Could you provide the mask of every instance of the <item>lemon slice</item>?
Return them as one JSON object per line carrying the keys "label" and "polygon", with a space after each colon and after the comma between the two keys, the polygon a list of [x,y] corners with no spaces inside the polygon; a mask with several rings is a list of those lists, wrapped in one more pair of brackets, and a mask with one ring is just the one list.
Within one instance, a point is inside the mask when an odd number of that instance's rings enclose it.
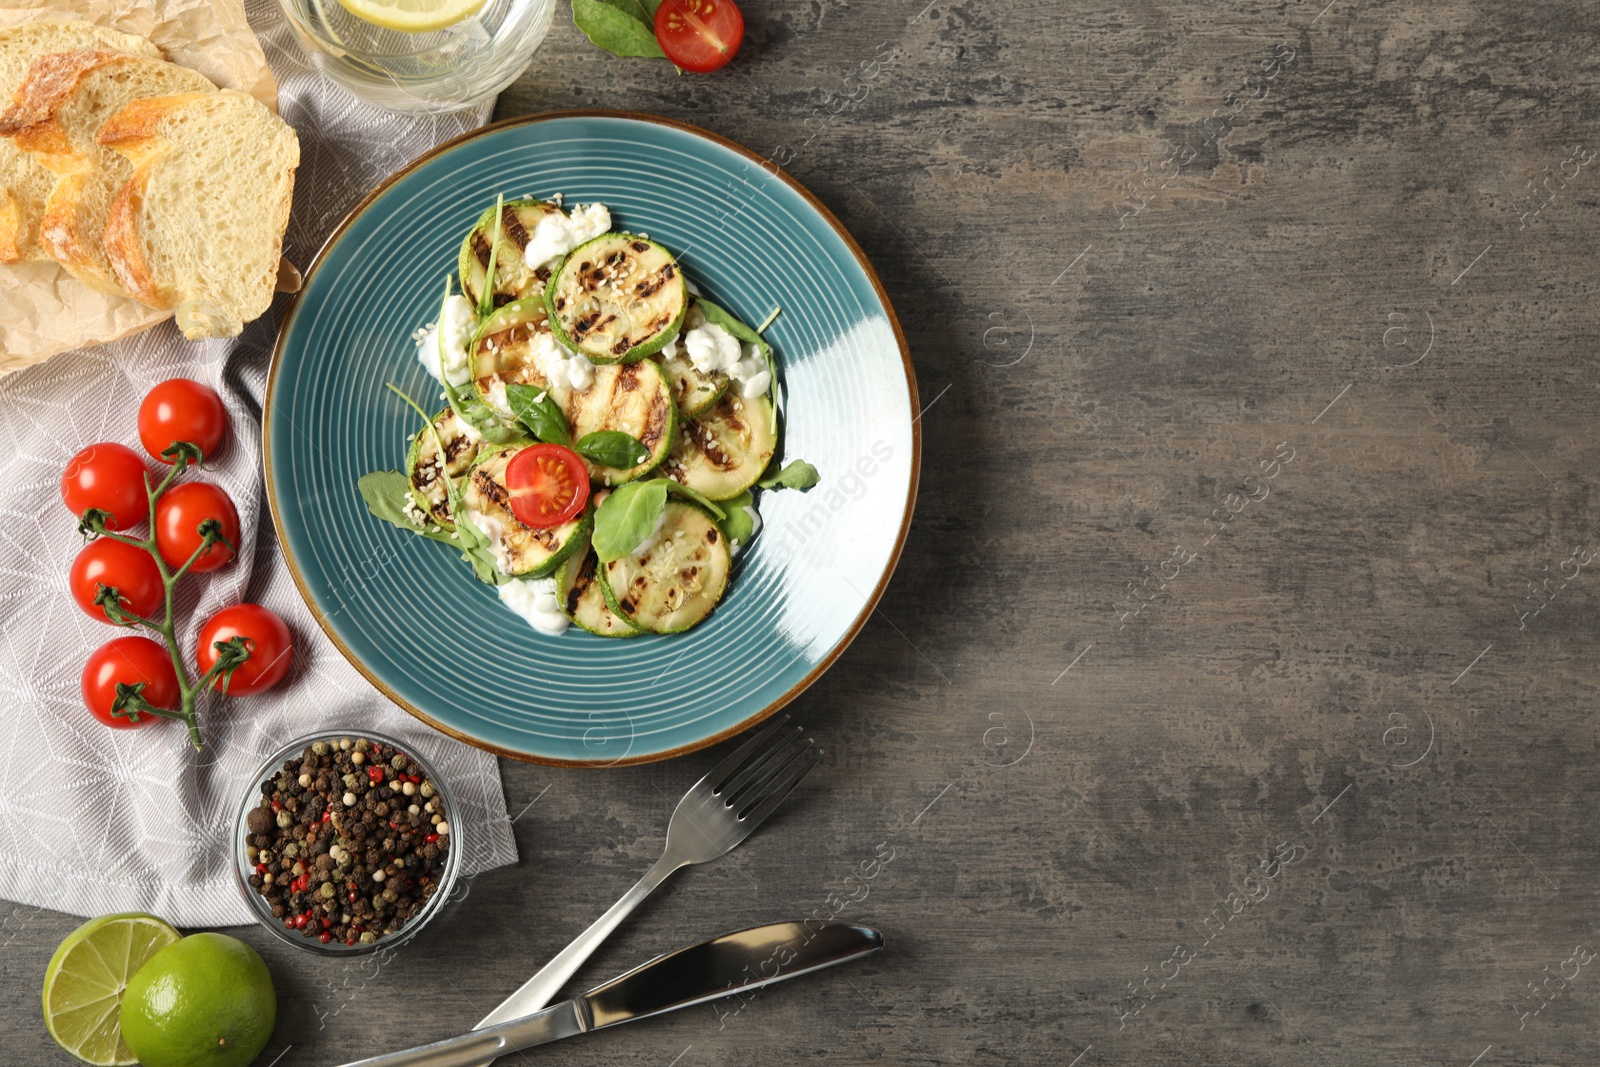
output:
{"label": "lemon slice", "polygon": [[384,28],[403,32],[418,33],[442,29],[474,15],[483,7],[486,0],[340,0],[341,4],[354,15],[366,21]]}
{"label": "lemon slice", "polygon": [[43,1012],[48,1032],[64,1049],[85,1062],[103,1067],[134,1064],[138,1061],[123,1042],[120,1026],[120,1004],[128,980],[158,950],[181,939],[178,932],[160,919],[143,913],[109,915],[87,921],[61,942],[48,964],[43,987]]}

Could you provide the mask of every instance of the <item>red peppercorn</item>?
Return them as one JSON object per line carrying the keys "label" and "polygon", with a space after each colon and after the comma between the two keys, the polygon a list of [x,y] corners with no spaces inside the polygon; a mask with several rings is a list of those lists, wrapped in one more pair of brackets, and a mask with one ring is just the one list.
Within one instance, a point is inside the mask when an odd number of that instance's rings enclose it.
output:
{"label": "red peppercorn", "polygon": [[324,944],[329,944],[332,940],[332,934],[324,930],[318,937],[319,941]]}
{"label": "red peppercorn", "polygon": [[367,771],[370,781],[377,783],[382,782],[384,774],[382,767],[378,766],[370,766]]}
{"label": "red peppercorn", "polygon": [[332,812],[331,809],[325,810],[321,817],[321,822],[326,823],[330,822],[332,818]]}
{"label": "red peppercorn", "polygon": [[260,873],[265,873],[269,870],[265,863],[257,863],[255,869]]}
{"label": "red peppercorn", "polygon": [[424,836],[424,842],[429,844],[438,842],[439,837],[438,833],[430,833]]}
{"label": "red peppercorn", "polygon": [[271,801],[271,808],[275,811],[282,811],[282,803],[275,799]]}
{"label": "red peppercorn", "polygon": [[351,903],[355,903],[359,898],[359,894],[353,890],[347,894],[347,900]]}
{"label": "red peppercorn", "polygon": [[350,938],[346,940],[347,946],[352,946],[357,943],[355,938]]}

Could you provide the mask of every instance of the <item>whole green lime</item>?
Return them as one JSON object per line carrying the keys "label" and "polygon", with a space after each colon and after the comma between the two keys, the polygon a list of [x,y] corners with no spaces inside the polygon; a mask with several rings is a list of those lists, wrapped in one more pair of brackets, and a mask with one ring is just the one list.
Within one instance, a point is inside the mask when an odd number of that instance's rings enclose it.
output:
{"label": "whole green lime", "polygon": [[258,953],[247,944],[226,935],[208,932],[191,935],[162,948],[131,977],[121,1003],[121,1029],[124,1042],[145,1067],[246,1067],[268,1043],[275,1021],[276,998],[270,973]]}

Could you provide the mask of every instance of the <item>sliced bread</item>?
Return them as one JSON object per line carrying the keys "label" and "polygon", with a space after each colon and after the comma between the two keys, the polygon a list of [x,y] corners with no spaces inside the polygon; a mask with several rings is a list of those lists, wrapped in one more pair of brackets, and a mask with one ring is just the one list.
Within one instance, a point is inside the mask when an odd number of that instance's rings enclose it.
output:
{"label": "sliced bread", "polygon": [[110,263],[123,287],[136,298],[156,308],[175,309],[177,324],[188,338],[234,336],[269,307],[278,281],[281,246],[288,219],[300,149],[294,130],[252,96],[227,91],[192,93],[136,100],[107,121],[99,133],[100,143],[127,157],[133,173],[111,207],[103,238]]}
{"label": "sliced bread", "polygon": [[[82,21],[39,21],[0,30],[0,106],[8,105],[23,82],[34,61],[47,54],[86,49],[106,49],[160,59],[159,49],[146,39]],[[8,140],[0,138],[0,262],[49,258],[38,242],[39,226],[46,200],[57,177]]]}
{"label": "sliced bread", "polygon": [[156,59],[103,49],[49,54],[33,63],[9,110],[0,119],[0,132],[58,177],[45,202],[39,240],[50,255],[81,281],[105,292],[123,293],[107,257],[101,240],[112,201],[132,175],[132,166],[120,154],[94,140],[105,120],[136,99],[185,92],[215,92],[215,86],[196,72]]}

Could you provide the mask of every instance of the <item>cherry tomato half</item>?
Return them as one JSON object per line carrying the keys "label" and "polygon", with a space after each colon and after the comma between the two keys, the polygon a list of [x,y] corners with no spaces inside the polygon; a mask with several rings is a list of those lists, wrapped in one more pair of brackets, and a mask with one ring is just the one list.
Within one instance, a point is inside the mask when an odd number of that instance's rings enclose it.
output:
{"label": "cherry tomato half", "polygon": [[[200,673],[208,671],[217,661],[216,643],[227,641],[234,637],[243,637],[251,651],[251,656],[234,670],[226,690],[231,695],[243,696],[261,692],[280,681],[291,665],[293,656],[292,634],[280,617],[270,610],[255,604],[241,604],[220,610],[202,626],[197,640],[196,660]],[[213,688],[222,690],[222,678],[213,682]]]}
{"label": "cherry tomato half", "polygon": [[80,517],[93,507],[110,513],[105,528],[124,531],[148,519],[148,500],[145,481],[147,469],[143,460],[130,447],[114,442],[102,442],[85,448],[72,457],[62,476],[61,491],[63,502],[74,515]]}
{"label": "cherry tomato half", "polygon": [[155,617],[164,604],[165,590],[158,567],[148,551],[105,537],[100,537],[85,546],[73,561],[69,576],[70,589],[79,606],[92,617],[104,622],[111,622],[103,606],[94,602],[98,586],[103,585],[116,590],[124,610],[148,619]]}
{"label": "cherry tomato half", "polygon": [[181,694],[175,671],[167,649],[152,639],[141,636],[124,636],[110,641],[91,654],[81,675],[81,690],[86,707],[93,716],[106,725],[120,729],[147,726],[158,717],[147,714],[140,715],[137,721],[111,714],[118,684],[146,684],[141,694],[152,706],[175,710],[179,709]]}
{"label": "cherry tomato half", "polygon": [[512,512],[524,525],[537,528],[559,526],[582,514],[590,493],[588,473],[580,457],[574,451],[559,445],[544,443],[523,448],[508,463],[506,474]]}
{"label": "cherry tomato half", "polygon": [[[204,520],[214,518],[220,521],[224,538],[236,547],[239,543],[239,518],[233,502],[224,490],[211,483],[197,481],[179,484],[165,492],[157,502],[154,529],[159,552],[169,568],[180,568],[200,546],[204,539],[197,529]],[[192,565],[191,572],[200,573],[218,569],[233,559],[234,551],[218,541]]]}
{"label": "cherry tomato half", "polygon": [[726,65],[738,51],[744,34],[743,14],[733,0],[662,0],[656,11],[653,26],[658,43],[671,61],[680,68],[695,72],[709,72]]}
{"label": "cherry tomato half", "polygon": [[162,452],[178,441],[187,442],[197,445],[206,460],[211,459],[221,445],[228,426],[227,411],[218,393],[204,384],[183,378],[175,378],[160,383],[148,392],[141,403],[138,414],[138,428],[141,441],[148,454],[169,466],[173,461],[162,456]]}

